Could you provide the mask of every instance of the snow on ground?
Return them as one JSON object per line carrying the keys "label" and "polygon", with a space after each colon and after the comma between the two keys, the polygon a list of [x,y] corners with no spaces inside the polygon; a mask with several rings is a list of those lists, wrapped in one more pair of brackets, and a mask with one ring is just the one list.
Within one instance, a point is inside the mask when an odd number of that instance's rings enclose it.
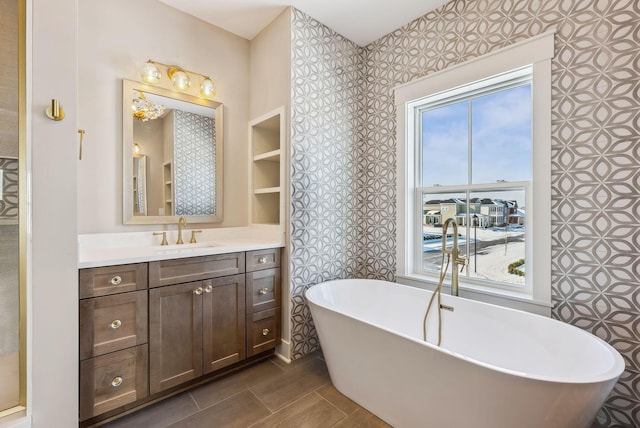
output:
{"label": "snow on ground", "polygon": [[[508,265],[525,257],[525,245],[523,241],[524,227],[520,226],[509,226],[509,230],[505,232],[505,228],[475,228],[471,228],[469,237],[470,255],[467,266],[461,275],[461,279],[469,273],[469,277],[476,277],[517,284],[524,284],[524,277],[508,273]],[[430,251],[440,251],[442,247],[440,239],[425,241],[425,255]],[[442,228],[428,226],[424,226],[424,233],[442,235]],[[466,227],[459,227],[459,245],[465,245],[465,241]],[[474,236],[477,240],[478,245],[487,244],[484,248],[478,250],[478,254],[474,256]],[[474,262],[477,262],[477,273],[474,272]],[[448,238],[448,249],[453,239]],[[446,232],[451,233],[453,228],[449,228]],[[505,247],[505,234],[507,238],[507,243]]]}

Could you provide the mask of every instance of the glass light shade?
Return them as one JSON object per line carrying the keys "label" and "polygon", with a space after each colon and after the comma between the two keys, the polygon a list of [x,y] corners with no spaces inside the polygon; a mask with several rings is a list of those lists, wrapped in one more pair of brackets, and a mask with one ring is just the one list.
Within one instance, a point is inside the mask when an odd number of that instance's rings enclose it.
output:
{"label": "glass light shade", "polygon": [[200,92],[202,96],[206,97],[210,97],[214,96],[216,92],[216,88],[214,83],[213,82],[210,78],[206,77],[202,82],[200,88]]}
{"label": "glass light shade", "polygon": [[171,79],[175,88],[181,90],[185,90],[189,88],[191,83],[189,77],[184,71],[178,70],[172,74]]}
{"label": "glass light shade", "polygon": [[143,65],[141,72],[141,76],[142,80],[148,83],[156,83],[161,79],[161,74],[157,66],[153,62],[149,61]]}

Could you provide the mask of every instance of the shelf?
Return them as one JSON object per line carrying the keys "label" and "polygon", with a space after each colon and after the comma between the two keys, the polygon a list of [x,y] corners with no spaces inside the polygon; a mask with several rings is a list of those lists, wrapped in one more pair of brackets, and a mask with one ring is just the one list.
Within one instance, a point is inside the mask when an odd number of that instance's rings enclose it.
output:
{"label": "shelf", "polygon": [[252,206],[252,223],[257,224],[265,224],[276,225],[280,223],[280,193],[263,193],[261,194],[254,194],[253,198],[254,198]]}
{"label": "shelf", "polygon": [[250,188],[252,192],[250,196],[250,224],[283,226],[284,201],[283,196],[283,190],[286,186],[284,170],[286,152],[284,138],[286,134],[284,124],[284,108],[282,107],[253,120],[249,124],[249,135],[250,139],[249,158]]}
{"label": "shelf", "polygon": [[254,190],[254,194],[264,194],[275,193],[279,193],[281,192],[281,188],[279,187],[271,187],[269,188],[262,188],[256,189]]}
{"label": "shelf", "polygon": [[265,161],[280,162],[280,157],[281,151],[282,150],[279,149],[264,153],[254,156],[254,161]]}

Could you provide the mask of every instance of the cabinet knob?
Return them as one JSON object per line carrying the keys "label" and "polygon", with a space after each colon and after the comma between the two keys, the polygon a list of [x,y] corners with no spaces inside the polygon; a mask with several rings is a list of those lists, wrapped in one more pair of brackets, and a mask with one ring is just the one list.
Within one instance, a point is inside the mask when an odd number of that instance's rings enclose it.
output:
{"label": "cabinet knob", "polygon": [[213,287],[211,286],[213,285],[207,285],[206,287],[205,285],[204,291],[208,293],[212,292]]}
{"label": "cabinet knob", "polygon": [[123,382],[123,378],[119,376],[117,376],[112,379],[111,384],[113,387],[117,387],[121,385]]}
{"label": "cabinet knob", "polygon": [[121,276],[115,275],[117,276],[112,277],[110,281],[111,284],[114,285],[119,285],[122,281],[122,280]]}
{"label": "cabinet knob", "polygon": [[262,335],[265,336],[269,335],[270,331],[271,330],[267,328],[263,328],[265,329],[262,329]]}
{"label": "cabinet knob", "polygon": [[201,295],[203,292],[203,288],[201,287],[199,287],[195,289],[194,292],[197,295]]}
{"label": "cabinet knob", "polygon": [[116,330],[121,327],[122,323],[121,320],[117,319],[115,320],[113,320],[110,324],[110,328]]}
{"label": "cabinet knob", "polygon": [[261,288],[260,290],[259,288],[258,294],[261,295],[266,295],[269,291],[269,289],[267,288]]}
{"label": "cabinet knob", "polygon": [[265,256],[263,256],[259,258],[258,261],[259,264],[263,264],[267,263],[267,257]]}

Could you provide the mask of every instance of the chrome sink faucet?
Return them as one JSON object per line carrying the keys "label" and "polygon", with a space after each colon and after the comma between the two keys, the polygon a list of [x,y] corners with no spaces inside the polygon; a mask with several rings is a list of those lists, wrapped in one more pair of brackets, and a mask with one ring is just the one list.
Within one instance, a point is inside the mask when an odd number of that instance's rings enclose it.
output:
{"label": "chrome sink faucet", "polygon": [[178,220],[178,239],[176,243],[177,244],[182,244],[184,243],[182,237],[182,228],[188,225],[185,217],[181,216]]}
{"label": "chrome sink faucet", "polygon": [[[442,249],[443,255],[445,254],[450,255],[452,265],[451,288],[451,295],[456,296],[460,295],[459,294],[458,264],[462,266],[461,271],[468,261],[465,258],[460,256],[460,253],[458,245],[458,226],[454,218],[448,218],[443,225],[442,240]],[[453,244],[450,250],[447,249],[447,230],[450,223],[453,227]]]}

